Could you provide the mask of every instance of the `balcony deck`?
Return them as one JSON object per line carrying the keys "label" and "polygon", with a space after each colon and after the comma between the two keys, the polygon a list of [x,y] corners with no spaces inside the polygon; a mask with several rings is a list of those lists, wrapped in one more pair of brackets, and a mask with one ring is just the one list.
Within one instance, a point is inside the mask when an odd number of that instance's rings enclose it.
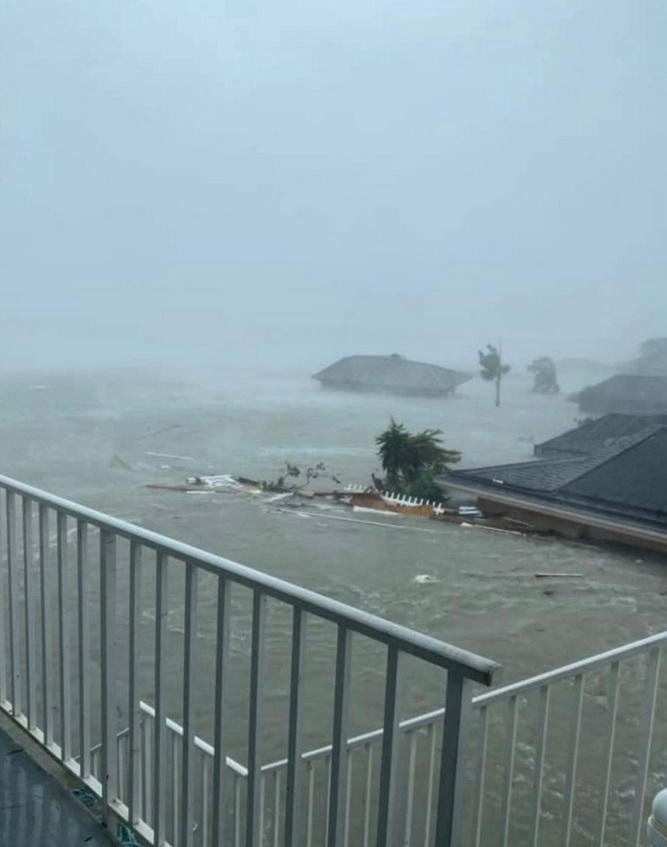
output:
{"label": "balcony deck", "polygon": [[27,844],[33,847],[53,847],[57,845],[96,847],[109,847],[112,842],[103,826],[94,819],[80,802],[68,792],[64,785],[50,773],[39,766],[30,754],[23,748],[20,737],[16,732],[7,733],[0,726],[0,847],[22,847]]}

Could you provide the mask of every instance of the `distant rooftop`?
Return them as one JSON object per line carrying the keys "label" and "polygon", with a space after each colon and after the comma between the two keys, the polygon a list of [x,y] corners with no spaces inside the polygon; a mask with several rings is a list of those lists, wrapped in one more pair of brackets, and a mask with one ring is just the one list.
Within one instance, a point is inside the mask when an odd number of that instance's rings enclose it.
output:
{"label": "distant rooftop", "polygon": [[616,413],[642,415],[667,415],[667,376],[647,376],[618,374],[598,384],[583,389],[576,397],[581,412],[588,414],[599,414]]}
{"label": "distant rooftop", "polygon": [[345,357],[314,375],[314,379],[318,380],[324,387],[363,391],[384,391],[396,393],[435,396],[442,396],[453,393],[455,387],[473,378],[468,374],[427,363],[409,360],[397,354],[391,355],[357,355]]}

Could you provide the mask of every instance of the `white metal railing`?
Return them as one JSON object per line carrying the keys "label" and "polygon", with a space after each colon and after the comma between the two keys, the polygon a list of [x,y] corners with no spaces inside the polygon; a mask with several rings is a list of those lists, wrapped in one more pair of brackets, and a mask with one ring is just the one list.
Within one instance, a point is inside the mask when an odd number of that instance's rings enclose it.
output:
{"label": "white metal railing", "polygon": [[[410,780],[404,777],[401,723],[404,667],[409,656],[443,673],[444,719],[437,740],[433,733],[427,821],[421,821],[427,843],[443,847],[460,844],[473,684],[490,685],[496,666],[493,662],[254,570],[0,476],[0,554],[0,706],[84,784],[100,796],[105,816],[129,822],[146,842],[191,847],[226,843],[303,845],[304,841],[340,847],[363,826],[363,838],[380,846],[403,843]],[[358,778],[348,743],[353,639],[383,650],[383,726],[375,757],[367,756],[368,777],[358,813],[350,787]],[[330,627],[335,635],[332,715],[326,773],[319,772],[320,754],[303,755],[304,719],[308,713],[306,652],[314,625]],[[285,761],[263,767],[268,683],[275,677],[287,680]],[[267,610],[289,615],[289,667],[270,668],[267,662]],[[245,623],[248,628],[243,681],[249,681],[249,695],[242,705],[231,643]],[[182,592],[182,648],[177,668],[168,622],[175,592]],[[237,765],[227,754],[238,741],[237,724],[246,724],[244,766]],[[207,714],[213,745],[197,740],[196,726]],[[141,704],[142,691],[150,695],[152,711]],[[208,641],[197,628],[211,622]],[[145,616],[147,602],[153,609],[152,620]],[[178,713],[182,729],[168,717]]]}
{"label": "white metal railing", "polygon": [[[473,700],[473,727],[466,775],[468,792],[461,843],[470,846],[523,844],[568,847],[572,844],[639,846],[653,793],[664,785],[667,772],[667,709],[660,710],[658,695],[667,685],[660,675],[661,652],[667,642],[667,631],[534,677],[478,695]],[[416,847],[430,844],[440,739],[445,710],[439,709],[399,723],[399,746],[402,764],[401,781],[400,844]],[[372,842],[372,799],[383,736],[382,728],[348,739],[345,757],[346,779],[344,844],[369,846]],[[260,817],[265,844],[278,846],[288,761],[282,759],[261,767]],[[321,842],[315,819],[317,786],[329,780],[332,745],[301,753],[306,775],[306,827],[302,843],[308,847]],[[228,759],[239,811],[247,771],[236,761]],[[210,769],[213,747],[198,741],[202,754],[199,766]],[[240,825],[235,815],[233,846],[242,845]],[[147,723],[152,723],[155,712],[149,705],[141,704]],[[175,739],[183,733],[178,724],[168,722]],[[173,773],[173,790],[176,794],[180,774]]]}

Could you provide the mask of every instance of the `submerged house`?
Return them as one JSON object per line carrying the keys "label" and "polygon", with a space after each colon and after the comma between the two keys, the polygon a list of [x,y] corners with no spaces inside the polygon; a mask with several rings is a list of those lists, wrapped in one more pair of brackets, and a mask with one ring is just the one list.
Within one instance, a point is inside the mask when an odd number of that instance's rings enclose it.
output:
{"label": "submerged house", "polygon": [[468,374],[434,365],[410,360],[396,354],[392,355],[358,355],[345,357],[313,376],[324,388],[344,391],[383,392],[412,396],[444,397],[453,394],[456,387],[473,378]]}
{"label": "submerged house", "polygon": [[667,427],[656,422],[639,425],[610,416],[598,430],[598,439],[590,428],[588,433],[574,430],[535,448],[538,455],[549,457],[534,461],[453,471],[437,481],[452,493],[476,498],[478,507],[487,515],[502,516],[573,538],[587,537],[667,551]]}
{"label": "submerged house", "polygon": [[583,389],[575,398],[579,405],[580,412],[592,415],[601,415],[609,413],[618,413],[634,415],[667,415],[667,376],[622,375],[618,374],[600,383]]}
{"label": "submerged house", "polygon": [[640,345],[640,357],[620,364],[617,369],[620,374],[633,374],[649,376],[667,376],[667,338],[651,338]]}

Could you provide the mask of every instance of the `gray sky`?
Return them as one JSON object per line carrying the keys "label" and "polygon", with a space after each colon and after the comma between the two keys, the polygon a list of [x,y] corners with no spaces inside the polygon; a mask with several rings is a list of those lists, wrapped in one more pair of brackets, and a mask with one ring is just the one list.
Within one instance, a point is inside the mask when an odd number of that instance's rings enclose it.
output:
{"label": "gray sky", "polygon": [[650,0],[194,0],[5,0],[0,11],[0,280],[0,361],[10,364],[120,364],[152,361],[168,364],[322,366],[336,356],[354,352],[399,352],[445,364],[474,361],[476,347],[502,337],[508,358],[519,363],[540,354],[627,358],[644,336],[667,335],[667,165],[667,2]]}

